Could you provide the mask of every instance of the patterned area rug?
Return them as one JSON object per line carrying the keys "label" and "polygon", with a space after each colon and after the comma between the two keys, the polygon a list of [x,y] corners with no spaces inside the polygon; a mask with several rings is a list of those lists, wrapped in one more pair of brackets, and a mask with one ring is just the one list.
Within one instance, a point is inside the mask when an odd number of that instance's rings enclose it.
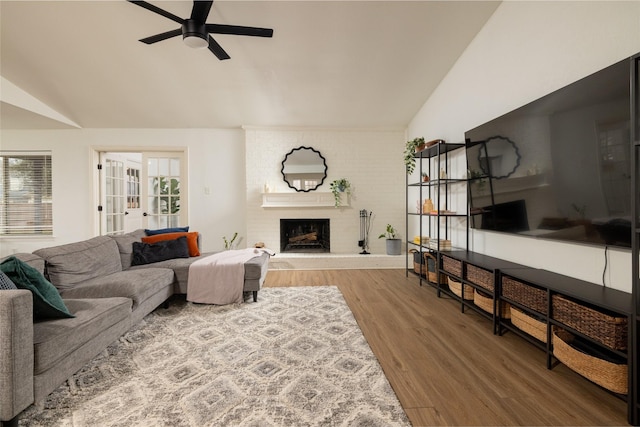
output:
{"label": "patterned area rug", "polygon": [[20,420],[20,426],[371,426],[404,426],[410,423],[339,290],[333,286],[319,287],[265,288],[259,294],[259,302],[224,306],[199,305],[180,300],[172,302],[170,309],[157,309],[48,397],[43,408],[29,407]]}

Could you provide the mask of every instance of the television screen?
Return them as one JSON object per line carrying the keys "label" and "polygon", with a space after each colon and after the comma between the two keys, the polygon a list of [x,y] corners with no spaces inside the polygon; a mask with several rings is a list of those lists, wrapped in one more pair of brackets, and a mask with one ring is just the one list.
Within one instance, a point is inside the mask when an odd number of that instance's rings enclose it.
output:
{"label": "television screen", "polygon": [[630,60],[623,60],[576,82],[465,133],[468,166],[471,227],[543,238],[601,245],[631,247],[631,227]]}

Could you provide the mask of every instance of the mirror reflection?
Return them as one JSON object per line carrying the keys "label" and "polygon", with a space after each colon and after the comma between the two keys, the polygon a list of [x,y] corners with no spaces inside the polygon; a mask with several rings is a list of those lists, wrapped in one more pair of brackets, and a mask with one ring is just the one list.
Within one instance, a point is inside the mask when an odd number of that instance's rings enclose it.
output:
{"label": "mirror reflection", "polygon": [[316,150],[310,147],[301,146],[290,151],[285,157],[282,163],[282,174],[285,182],[292,188],[299,192],[306,192],[316,190],[323,182],[326,177],[327,165],[324,157]]}
{"label": "mirror reflection", "polygon": [[517,147],[515,143],[507,137],[499,136],[494,136],[486,140],[485,143],[479,146],[478,159],[479,167],[485,175],[490,176],[496,179],[506,178],[513,174],[520,165],[520,155]]}

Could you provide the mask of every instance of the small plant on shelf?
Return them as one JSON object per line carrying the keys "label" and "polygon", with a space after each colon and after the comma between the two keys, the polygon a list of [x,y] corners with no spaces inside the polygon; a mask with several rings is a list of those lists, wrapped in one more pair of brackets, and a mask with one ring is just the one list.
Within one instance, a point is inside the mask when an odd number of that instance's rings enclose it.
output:
{"label": "small plant on shelf", "polygon": [[341,203],[340,193],[347,193],[347,195],[351,195],[351,185],[349,181],[344,178],[340,178],[342,179],[337,179],[331,182],[330,185],[331,192],[333,193],[335,202],[335,207],[340,207]]}
{"label": "small plant on shelf", "polygon": [[415,153],[421,150],[421,148],[424,149],[425,143],[424,137],[419,137],[412,140],[406,142],[404,153],[404,160],[407,174],[409,175],[412,174],[415,168]]}

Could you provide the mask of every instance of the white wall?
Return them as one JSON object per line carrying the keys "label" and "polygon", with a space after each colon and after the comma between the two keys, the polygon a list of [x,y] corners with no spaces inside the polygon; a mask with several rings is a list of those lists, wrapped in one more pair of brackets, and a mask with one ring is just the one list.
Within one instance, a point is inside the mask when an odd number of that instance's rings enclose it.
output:
{"label": "white wall", "polygon": [[[640,2],[503,2],[409,125],[407,137],[424,136],[428,139],[442,138],[450,142],[464,142],[464,132],[631,55],[640,52]],[[478,252],[524,264],[553,271],[596,283],[602,283],[605,254],[602,248],[506,236],[495,233],[475,231],[472,236],[471,249]],[[630,252],[625,250],[610,250],[608,271],[605,278],[607,286],[627,291],[631,289],[631,267]]]}
{"label": "white wall", "polygon": [[[318,129],[274,129],[246,128],[247,206],[247,235],[250,244],[260,241],[275,251],[280,251],[279,218],[329,218],[331,222],[331,252],[339,254],[359,254],[360,220],[358,212],[362,209],[374,212],[370,235],[370,253],[386,254],[385,240],[376,237],[384,231],[386,223],[390,223],[404,235],[405,213],[404,207],[405,193],[404,187],[405,179],[402,151],[404,146],[404,130],[374,131]],[[262,193],[267,183],[273,192],[296,192],[283,181],[281,173],[281,164],[285,156],[290,150],[300,146],[313,147],[325,157],[327,165],[327,180],[315,191],[330,192],[329,183],[335,179],[346,178],[351,182],[353,192],[350,207],[292,208],[262,208]]]}
{"label": "white wall", "polygon": [[[97,201],[92,200],[94,176],[92,157],[94,147],[113,147],[116,152],[125,147],[144,147],[148,149],[169,149],[175,147],[187,147],[189,175],[189,224],[192,231],[200,231],[203,235],[203,249],[207,251],[221,250],[223,246],[222,236],[231,237],[236,230],[242,238],[246,238],[244,146],[244,133],[240,130],[200,129],[85,129],[40,131],[22,130],[1,130],[2,149],[52,149],[53,205],[54,236],[41,238],[1,238],[0,243],[0,257],[16,252],[31,252],[36,249],[86,239],[95,235],[95,212]],[[210,194],[205,194],[205,187],[209,187]]]}

